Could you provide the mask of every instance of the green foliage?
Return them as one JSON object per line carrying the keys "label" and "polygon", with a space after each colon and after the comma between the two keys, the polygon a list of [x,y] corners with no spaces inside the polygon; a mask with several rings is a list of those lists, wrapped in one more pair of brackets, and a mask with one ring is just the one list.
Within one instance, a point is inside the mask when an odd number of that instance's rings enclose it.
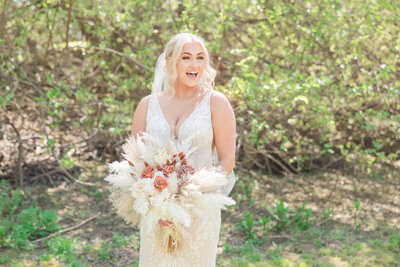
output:
{"label": "green foliage", "polygon": [[23,202],[24,196],[20,190],[11,190],[7,180],[2,180],[0,186],[0,217],[1,221],[0,230],[0,247],[9,247],[13,249],[29,249],[34,245],[29,242],[30,240],[46,236],[49,233],[57,231],[60,229],[56,215],[54,210],[42,210],[34,205],[31,205],[26,208],[23,208]]}
{"label": "green foliage", "polygon": [[[18,2],[10,1],[3,7],[8,15],[4,36],[0,36],[0,89],[0,109],[17,110],[17,102],[25,97],[30,99],[30,109],[22,111],[36,119],[44,116],[43,122],[49,129],[48,146],[58,151],[63,141],[53,137],[58,132],[86,136],[98,130],[108,135],[119,137],[129,132],[133,112],[140,98],[149,93],[156,59],[171,36],[177,32],[188,31],[204,36],[218,72],[216,84],[230,99],[235,109],[238,124],[239,160],[246,168],[269,165],[276,172],[290,172],[329,167],[341,162],[351,166],[350,170],[374,174],[376,165],[392,162],[399,159],[399,81],[396,70],[400,45],[398,38],[400,31],[395,22],[400,7],[397,1],[374,0],[367,3],[357,0],[339,3],[335,0],[319,1],[223,1],[210,5],[208,1],[193,2],[189,1],[131,1],[121,0],[110,2],[96,0],[73,2],[68,44],[65,43],[66,30],[65,21],[68,17],[68,5],[61,6],[52,2],[41,2],[31,8],[24,7]],[[75,163],[69,155],[62,162],[65,168]]]}
{"label": "green foliage", "polygon": [[311,219],[312,214],[312,210],[310,209],[306,209],[305,207],[306,203],[304,201],[302,205],[298,210],[297,210],[292,220],[293,222],[299,230],[303,231],[306,230],[312,226],[315,220],[316,219]]}
{"label": "green foliage", "polygon": [[289,212],[289,207],[284,206],[283,200],[278,201],[275,202],[275,207],[273,208],[268,207],[270,206],[266,206],[266,208],[271,215],[274,220],[275,224],[274,226],[277,231],[281,232],[285,230],[289,227],[290,223]]}
{"label": "green foliage", "polygon": [[254,239],[256,238],[256,234],[253,231],[253,229],[255,225],[255,223],[253,215],[248,211],[244,214],[243,220],[240,223],[241,228],[243,229],[248,239]]}
{"label": "green foliage", "polygon": [[248,240],[250,241],[246,241],[245,245],[240,248],[240,251],[241,255],[245,257],[249,262],[257,261],[261,260],[262,256],[258,250],[258,249],[255,248],[255,241],[253,240]]}
{"label": "green foliage", "polygon": [[108,259],[110,259],[109,251],[111,246],[110,245],[108,242],[102,242],[101,247],[98,252],[98,255],[99,259],[103,260]]}
{"label": "green foliage", "polygon": [[390,234],[387,246],[388,249],[396,253],[399,253],[400,256],[400,233],[396,233],[391,235]]}
{"label": "green foliage", "polygon": [[330,207],[325,208],[322,212],[322,215],[325,220],[327,220],[333,212]]}
{"label": "green foliage", "polygon": [[258,186],[258,183],[256,179],[252,178],[251,179],[246,181],[242,180],[238,180],[236,184],[235,183],[235,188],[237,188],[237,190],[235,190],[234,197],[235,200],[247,206],[252,206],[255,202],[256,198],[253,194],[254,189]]}
{"label": "green foliage", "polygon": [[47,248],[50,254],[56,256],[56,258],[63,260],[64,262],[68,264],[68,266],[75,267],[84,266],[83,262],[79,259],[78,252],[75,242],[67,238],[61,237],[55,237],[53,238],[52,238],[46,242]]}
{"label": "green foliage", "polygon": [[[313,214],[311,209],[306,209],[306,204],[305,202],[298,208],[291,209],[284,204],[283,200],[275,201],[275,205],[272,209],[269,205],[264,205],[270,216],[267,217],[262,216],[258,219],[254,217],[251,211],[246,211],[243,216],[243,218],[240,222],[239,225],[246,235],[249,240],[257,241],[259,236],[257,226],[261,224],[262,228],[261,236],[267,240],[271,229],[275,229],[278,233],[285,232],[301,232],[308,229],[314,225],[315,219],[312,218]],[[330,208],[322,214],[326,220],[331,214]]]}
{"label": "green foliage", "polygon": [[[380,16],[370,16],[382,7],[389,8],[380,1],[373,1],[368,5],[360,4],[355,7],[353,1],[347,2],[338,9],[336,1],[312,2],[297,1],[293,3],[281,2],[263,6],[269,14],[280,14],[272,19],[265,14],[258,14],[262,17],[267,17],[267,21],[259,20],[246,24],[250,43],[241,42],[232,51],[233,57],[240,54],[241,60],[236,60],[238,68],[229,84],[219,87],[234,100],[239,127],[242,131],[239,138],[244,147],[242,156],[248,166],[264,164],[269,155],[283,161],[294,170],[298,171],[328,166],[337,161],[343,160],[350,164],[359,166],[359,170],[372,173],[374,164],[388,162],[392,158],[399,158],[396,150],[388,147],[395,145],[399,135],[392,128],[399,129],[397,117],[399,104],[398,95],[398,82],[395,77],[393,54],[391,60],[387,56],[395,51],[388,48],[395,39],[393,35],[386,39],[381,37],[385,35],[376,25],[381,22],[398,34],[399,30],[395,30],[390,22],[396,14],[389,11],[387,21]],[[378,60],[371,60],[360,47],[370,47],[371,38],[385,46],[370,51]],[[351,17],[343,12],[349,8],[356,13],[357,17]],[[271,166],[280,171],[288,171],[279,166]],[[367,32],[373,29],[373,37]],[[386,82],[381,83],[382,77]]]}
{"label": "green foliage", "polygon": [[52,238],[47,242],[47,246],[50,253],[56,256],[61,256],[73,254],[75,253],[75,248],[73,244],[73,241],[69,239],[60,237],[54,237],[56,238]]}
{"label": "green foliage", "polygon": [[271,222],[271,217],[262,217],[260,220],[260,222],[263,228],[263,233],[265,237],[268,237],[269,233],[269,231],[270,231],[272,227],[269,224],[270,220]]}
{"label": "green foliage", "polygon": [[354,215],[353,213],[354,223],[356,231],[360,231],[362,224],[362,222],[359,222],[360,206],[361,203],[358,201],[353,201],[354,207]]}
{"label": "green foliage", "polygon": [[96,189],[95,194],[96,199],[101,200],[99,199],[103,199],[103,192]]}
{"label": "green foliage", "polygon": [[7,216],[14,215],[17,209],[22,203],[24,197],[23,192],[19,189],[15,190],[11,190],[11,188],[7,180],[2,180],[0,184],[0,216],[3,217]]}
{"label": "green foliage", "polygon": [[111,240],[111,247],[123,248],[128,245],[128,244],[133,238],[133,236],[127,236],[123,234],[118,234],[120,233],[113,232],[113,237]]}
{"label": "green foliage", "polygon": [[0,255],[0,263],[6,263],[11,261],[12,259],[10,257],[6,256]]}
{"label": "green foliage", "polygon": [[277,247],[275,248],[271,248],[268,254],[268,256],[272,263],[278,263],[280,265],[282,257],[281,258],[281,254],[282,250],[281,247]]}
{"label": "green foliage", "polygon": [[70,157],[65,157],[61,159],[61,167],[62,167],[66,169],[72,169],[74,166],[75,161],[77,160]]}

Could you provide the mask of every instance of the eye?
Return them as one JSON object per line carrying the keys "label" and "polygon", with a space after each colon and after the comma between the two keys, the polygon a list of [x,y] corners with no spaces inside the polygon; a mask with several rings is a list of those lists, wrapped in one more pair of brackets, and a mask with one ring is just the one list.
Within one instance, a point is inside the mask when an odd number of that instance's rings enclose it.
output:
{"label": "eye", "polygon": [[198,59],[203,60],[204,60],[204,57],[203,56],[199,56]]}

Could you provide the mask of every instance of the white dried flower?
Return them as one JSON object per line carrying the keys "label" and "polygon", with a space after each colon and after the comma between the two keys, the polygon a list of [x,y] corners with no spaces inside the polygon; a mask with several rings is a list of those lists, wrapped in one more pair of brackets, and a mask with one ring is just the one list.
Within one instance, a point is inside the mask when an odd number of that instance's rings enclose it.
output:
{"label": "white dried flower", "polygon": [[154,160],[157,165],[162,166],[171,158],[171,156],[167,151],[165,148],[158,150],[156,155],[154,156]]}
{"label": "white dried flower", "polygon": [[181,162],[177,162],[175,165],[175,169],[178,170],[181,166]]}

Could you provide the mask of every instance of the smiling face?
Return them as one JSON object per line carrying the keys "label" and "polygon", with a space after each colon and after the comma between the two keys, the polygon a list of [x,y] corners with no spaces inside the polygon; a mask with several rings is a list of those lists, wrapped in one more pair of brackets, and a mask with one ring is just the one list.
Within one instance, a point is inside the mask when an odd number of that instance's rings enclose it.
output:
{"label": "smiling face", "polygon": [[197,86],[203,74],[206,64],[205,54],[203,49],[201,45],[197,42],[191,42],[185,44],[182,49],[181,53],[179,57],[176,65],[177,71],[178,76],[176,82],[176,88],[192,88]]}

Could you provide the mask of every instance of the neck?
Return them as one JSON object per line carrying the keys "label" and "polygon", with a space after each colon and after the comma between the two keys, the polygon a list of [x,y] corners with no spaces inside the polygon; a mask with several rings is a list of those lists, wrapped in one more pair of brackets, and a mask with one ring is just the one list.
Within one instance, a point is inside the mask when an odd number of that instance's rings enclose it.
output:
{"label": "neck", "polygon": [[183,100],[191,98],[195,96],[200,90],[200,86],[198,85],[194,86],[196,87],[188,87],[176,86],[175,89],[175,96],[174,96],[178,101]]}

